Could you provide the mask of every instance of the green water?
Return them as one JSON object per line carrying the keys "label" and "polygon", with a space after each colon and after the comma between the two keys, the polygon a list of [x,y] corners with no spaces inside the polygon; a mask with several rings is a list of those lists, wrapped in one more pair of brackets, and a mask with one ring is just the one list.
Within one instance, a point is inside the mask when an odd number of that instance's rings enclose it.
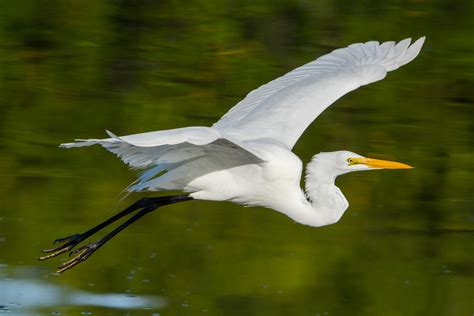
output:
{"label": "green water", "polygon": [[[474,311],[474,153],[473,87],[474,79],[473,1],[321,1],[196,1],[17,1],[0,3],[0,314],[187,315],[472,315]],[[395,40],[426,35],[427,40],[419,58],[379,82],[350,93],[321,115],[300,140],[294,150],[305,163],[317,152],[345,149],[365,155],[411,163],[417,169],[355,173],[339,177],[338,184],[351,204],[340,223],[318,229],[295,224],[283,215],[260,208],[246,208],[228,203],[195,201],[170,206],[150,214],[110,241],[86,262],[60,276],[52,274],[65,257],[41,263],[34,259],[55,239],[86,230],[143,195],[133,195],[121,202],[118,196],[122,189],[134,180],[135,175],[113,155],[98,147],[62,151],[57,145],[75,138],[105,137],[104,128],[120,135],[192,125],[210,125],[250,90],[330,50],[356,42],[371,40]]]}

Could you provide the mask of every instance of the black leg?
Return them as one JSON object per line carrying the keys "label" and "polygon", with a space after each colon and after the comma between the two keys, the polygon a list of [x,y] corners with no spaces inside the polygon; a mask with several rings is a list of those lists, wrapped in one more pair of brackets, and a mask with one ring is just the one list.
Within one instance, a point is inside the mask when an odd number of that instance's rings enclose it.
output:
{"label": "black leg", "polygon": [[90,229],[83,233],[74,234],[70,236],[63,238],[57,238],[52,244],[61,243],[63,244],[50,249],[44,249],[42,253],[49,253],[49,255],[43,256],[37,259],[42,260],[46,260],[57,256],[62,253],[72,250],[75,246],[92,235],[109,225],[132,212],[137,210],[147,205],[147,199],[142,199],[137,201],[119,213],[113,216],[96,226]]}
{"label": "black leg", "polygon": [[76,250],[71,252],[70,254],[78,254],[70,260],[60,265],[57,272],[61,273],[71,268],[81,262],[86,260],[89,256],[114,236],[131,224],[146,214],[161,206],[190,200],[194,199],[188,195],[178,195],[176,196],[171,196],[141,199],[122,211],[87,231],[81,234],[75,234],[65,238],[57,239],[54,243],[59,242],[63,242],[63,244],[55,248],[43,250],[44,253],[49,253],[51,254],[39,258],[39,260],[46,260],[57,256],[60,254],[71,250],[84,240],[105,227],[136,210],[141,209],[139,212],[105,236],[97,241],[89,244]]}

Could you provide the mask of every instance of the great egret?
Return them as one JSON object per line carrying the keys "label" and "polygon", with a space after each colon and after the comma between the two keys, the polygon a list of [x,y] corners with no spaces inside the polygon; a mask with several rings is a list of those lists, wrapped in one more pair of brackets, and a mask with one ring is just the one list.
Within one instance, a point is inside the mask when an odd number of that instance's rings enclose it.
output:
{"label": "great egret", "polygon": [[120,157],[129,166],[145,170],[134,183],[126,189],[130,192],[173,190],[181,190],[187,193],[180,195],[141,199],[124,210],[88,231],[57,240],[62,245],[42,251],[48,254],[38,259],[45,260],[71,250],[88,237],[110,224],[135,211],[139,211],[103,238],[72,251],[75,256],[58,267],[60,273],[87,259],[93,252],[126,227],[149,212],[161,206],[194,199],[201,200],[228,201],[249,206],[262,206],[282,213],[299,223],[316,227],[336,223],[348,207],[348,203],[341,191],[335,184],[336,177],[349,172],[380,169],[403,169],[412,167],[402,163],[366,158],[349,151],[323,152],[314,156],[306,168],[305,191],[300,188],[302,161],[290,150],[310,123],[326,108],[345,94],[361,86],[383,79],[386,73],[410,62],[419,54],[425,38],[421,37],[411,45],[411,39],[405,39],[397,43],[391,41],[380,44],[375,41],[353,44],[345,48],[335,50],[268,83],[251,92],[211,127],[189,127],[124,136],[120,137],[108,132],[110,139],[78,139],[73,143],[61,144],[63,148],[80,147],[98,144]]}

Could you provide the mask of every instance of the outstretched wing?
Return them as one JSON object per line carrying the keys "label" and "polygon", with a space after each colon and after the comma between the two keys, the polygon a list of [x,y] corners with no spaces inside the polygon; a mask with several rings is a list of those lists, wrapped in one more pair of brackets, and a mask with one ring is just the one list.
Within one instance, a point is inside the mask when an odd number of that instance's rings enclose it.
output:
{"label": "outstretched wing", "polygon": [[[73,143],[67,143],[59,145],[64,148],[80,147],[98,144],[120,157],[124,162],[134,168],[145,170],[134,185],[130,186],[129,191],[182,189],[184,185],[193,179],[205,174],[215,171],[252,163],[258,163],[264,161],[239,141],[223,137],[218,131],[208,127],[187,127],[118,137],[108,131],[110,138],[102,139],[78,139]],[[199,166],[199,168],[187,168],[190,164]],[[187,172],[182,172],[183,168]]]}
{"label": "outstretched wing", "polygon": [[385,42],[381,44],[375,41],[364,43],[352,44],[345,48],[335,50],[276,79],[252,91],[241,101],[228,112],[212,127],[242,140],[248,140],[258,138],[271,138],[285,144],[290,150],[304,131],[315,118],[330,105],[345,94],[362,86],[383,79],[388,71],[392,71],[410,62],[418,55],[424,42],[425,36],[410,45],[411,39],[405,39],[396,44],[392,42]]}

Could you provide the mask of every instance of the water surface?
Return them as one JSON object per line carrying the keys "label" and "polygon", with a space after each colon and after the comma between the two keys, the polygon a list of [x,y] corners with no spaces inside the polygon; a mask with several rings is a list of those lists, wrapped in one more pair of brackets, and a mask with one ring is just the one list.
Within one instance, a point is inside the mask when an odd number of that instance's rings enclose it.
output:
{"label": "water surface", "polygon": [[[139,1],[58,2],[17,1],[1,5],[0,18],[0,313],[44,314],[225,315],[470,315],[474,314],[473,108],[474,54],[472,2],[367,1],[349,4],[338,1],[279,1],[270,3]],[[356,42],[371,40],[396,40],[424,35],[428,38],[418,59],[391,74],[385,80],[350,93],[321,115],[300,140],[294,150],[305,163],[317,152],[346,149],[365,155],[401,161],[417,166],[414,170],[383,171],[351,174],[338,178],[338,184],[350,202],[350,208],[338,224],[316,229],[296,224],[283,215],[260,208],[245,208],[227,203],[194,201],[163,208],[124,231],[85,263],[60,276],[52,274],[63,258],[38,263],[35,259],[56,238],[85,230],[142,196],[134,194],[122,202],[118,197],[122,189],[134,180],[135,174],[113,156],[99,147],[62,151],[57,145],[75,138],[102,137],[106,128],[119,135],[193,125],[210,125],[250,90],[330,50]]]}

